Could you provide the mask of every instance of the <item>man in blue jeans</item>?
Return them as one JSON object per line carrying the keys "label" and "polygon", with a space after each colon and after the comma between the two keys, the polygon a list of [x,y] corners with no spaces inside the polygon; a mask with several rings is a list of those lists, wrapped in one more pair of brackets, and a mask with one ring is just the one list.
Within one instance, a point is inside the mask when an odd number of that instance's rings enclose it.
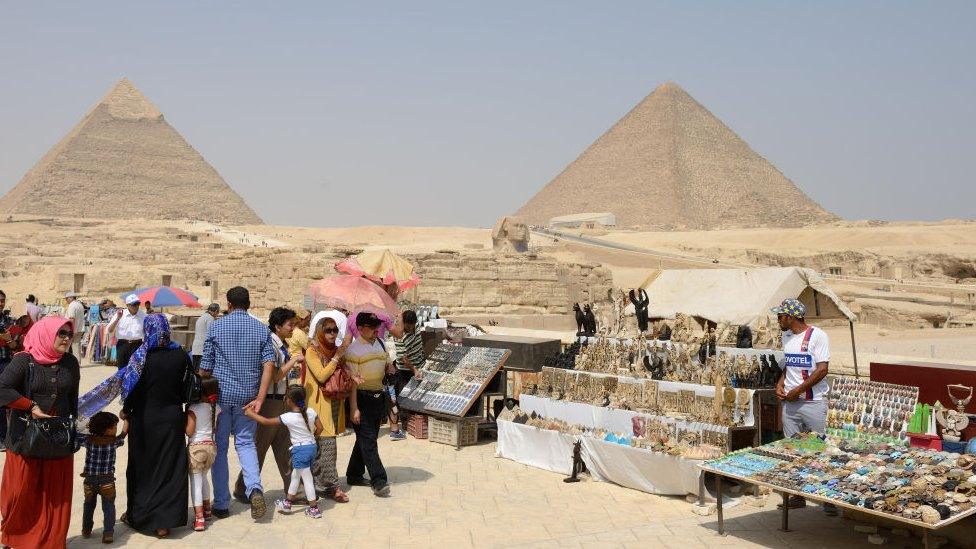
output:
{"label": "man in blue jeans", "polygon": [[246,497],[250,504],[252,519],[262,518],[266,511],[255,442],[256,422],[243,413],[247,407],[259,413],[271,382],[275,356],[270,332],[265,325],[248,313],[250,303],[248,290],[242,287],[234,287],[226,292],[229,314],[212,322],[208,328],[200,366],[200,375],[216,378],[219,383],[219,412],[216,428],[217,455],[211,472],[214,488],[213,515],[218,518],[229,517],[230,495],[227,455],[230,435],[234,436],[236,450],[242,469]]}

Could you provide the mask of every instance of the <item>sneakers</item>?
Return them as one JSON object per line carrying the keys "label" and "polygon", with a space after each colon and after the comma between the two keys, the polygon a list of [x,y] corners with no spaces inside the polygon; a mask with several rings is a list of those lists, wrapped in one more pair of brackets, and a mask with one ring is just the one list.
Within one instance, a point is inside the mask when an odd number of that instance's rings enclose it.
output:
{"label": "sneakers", "polygon": [[305,515],[313,519],[318,519],[322,518],[322,513],[317,506],[315,507],[308,507],[305,511]]}
{"label": "sneakers", "polygon": [[389,484],[384,484],[380,486],[374,487],[373,488],[374,495],[378,497],[389,497],[391,494],[391,490]]}
{"label": "sneakers", "polygon": [[196,531],[200,532],[204,531],[206,528],[205,522],[206,523],[204,516],[200,515],[195,516],[193,528]]}
{"label": "sneakers", "polygon": [[275,506],[280,513],[285,514],[292,514],[292,502],[286,499],[277,499],[275,502]]}
{"label": "sneakers", "polygon": [[391,431],[389,437],[391,441],[401,441],[406,439],[406,434],[402,431]]}
{"label": "sneakers", "polygon": [[251,513],[252,519],[256,520],[262,518],[266,512],[266,502],[262,491],[258,489],[254,489],[250,496]]}

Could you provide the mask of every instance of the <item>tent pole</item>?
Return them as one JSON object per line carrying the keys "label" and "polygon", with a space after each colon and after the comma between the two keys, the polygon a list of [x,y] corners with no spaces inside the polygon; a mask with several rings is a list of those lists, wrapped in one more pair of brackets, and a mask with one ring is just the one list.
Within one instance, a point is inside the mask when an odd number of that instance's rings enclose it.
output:
{"label": "tent pole", "polygon": [[858,362],[856,351],[856,346],[854,328],[853,321],[849,321],[850,330],[851,338],[853,359],[854,361],[855,377],[858,378],[859,377]]}

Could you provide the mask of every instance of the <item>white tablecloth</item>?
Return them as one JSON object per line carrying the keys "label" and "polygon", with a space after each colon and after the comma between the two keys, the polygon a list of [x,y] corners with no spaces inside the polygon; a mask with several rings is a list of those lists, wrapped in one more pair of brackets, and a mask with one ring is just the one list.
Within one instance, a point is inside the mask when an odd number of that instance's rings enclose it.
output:
{"label": "white tablecloth", "polygon": [[570,476],[572,470],[572,456],[575,437],[562,433],[507,421],[497,420],[497,441],[496,456],[501,457],[538,468]]}
{"label": "white tablecloth", "polygon": [[703,461],[689,459],[608,442],[585,436],[581,438],[583,445],[583,458],[588,470],[594,479],[605,482],[611,482],[630,488],[657,495],[675,495],[698,494],[699,478],[702,472],[699,466]]}
{"label": "white tablecloth", "polygon": [[573,445],[577,439],[582,440],[581,455],[592,477],[598,481],[615,483],[629,488],[660,495],[681,495],[697,493],[700,470],[698,461],[607,442],[590,437],[576,437],[555,431],[499,420],[497,424],[498,432],[496,456],[567,476],[571,474]]}
{"label": "white tablecloth", "polygon": [[626,410],[600,407],[587,404],[554,400],[549,398],[523,394],[519,400],[519,407],[527,414],[534,412],[548,419],[558,419],[571,424],[594,428],[599,428],[630,436],[633,432],[632,417],[639,416],[653,418],[668,424],[675,424],[683,430],[689,430],[697,432],[708,430],[709,431],[727,433],[728,427],[704,423],[692,422],[664,416],[659,416]]}

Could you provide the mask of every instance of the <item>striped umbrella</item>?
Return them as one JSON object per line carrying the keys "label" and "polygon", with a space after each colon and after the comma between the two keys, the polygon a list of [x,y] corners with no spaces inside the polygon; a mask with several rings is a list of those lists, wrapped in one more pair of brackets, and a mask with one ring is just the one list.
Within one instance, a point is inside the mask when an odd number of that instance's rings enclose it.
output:
{"label": "striped umbrella", "polygon": [[134,294],[138,296],[141,302],[150,301],[154,307],[178,307],[180,306],[198,308],[202,306],[195,295],[185,290],[168,286],[154,286],[152,287],[140,288],[123,294],[123,301],[126,295]]}

